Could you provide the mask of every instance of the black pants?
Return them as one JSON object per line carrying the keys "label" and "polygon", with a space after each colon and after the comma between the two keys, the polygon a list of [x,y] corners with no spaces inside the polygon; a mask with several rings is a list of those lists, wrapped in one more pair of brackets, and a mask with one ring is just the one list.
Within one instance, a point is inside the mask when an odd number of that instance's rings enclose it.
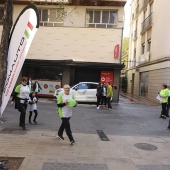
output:
{"label": "black pants", "polygon": [[108,108],[111,108],[112,110],[111,101],[110,103],[111,97],[107,97],[107,100]]}
{"label": "black pants", "polygon": [[[33,121],[37,121],[36,120],[38,114],[37,110],[33,110],[34,114],[35,113]],[[32,112],[33,111],[29,111],[30,115],[29,113],[29,122],[31,122]]]}
{"label": "black pants", "polygon": [[169,113],[170,105],[168,102],[167,104],[167,115],[169,118]]}
{"label": "black pants", "polygon": [[163,115],[167,117],[168,116],[167,113],[167,103],[162,103],[162,107],[161,116]]}
{"label": "black pants", "polygon": [[35,96],[37,99],[38,101],[38,92],[35,92]]}
{"label": "black pants", "polygon": [[20,104],[20,119],[19,126],[20,126],[24,127],[25,125],[25,118],[26,114],[27,104]]}
{"label": "black pants", "polygon": [[106,96],[102,96],[101,103],[101,105],[106,105]]}
{"label": "black pants", "polygon": [[65,118],[61,118],[62,122],[60,127],[58,133],[59,136],[63,136],[64,128],[65,130],[67,135],[70,141],[73,141],[74,140],[72,134],[72,132],[70,128],[70,121],[69,123],[70,117],[68,118],[63,117]]}
{"label": "black pants", "polygon": [[99,96],[97,96],[97,108],[99,106],[101,101],[101,97]]}

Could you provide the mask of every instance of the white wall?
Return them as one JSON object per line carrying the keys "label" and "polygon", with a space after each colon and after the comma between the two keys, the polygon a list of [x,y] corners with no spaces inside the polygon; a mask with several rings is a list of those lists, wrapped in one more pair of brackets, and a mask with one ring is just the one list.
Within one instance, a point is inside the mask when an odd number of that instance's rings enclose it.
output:
{"label": "white wall", "polygon": [[59,27],[40,27],[36,34],[27,57],[28,59],[32,59],[55,60],[64,60],[71,59],[75,61],[105,62],[112,63],[119,63],[119,59],[114,59],[114,49],[115,45],[121,43],[121,29],[115,29],[81,28]]}
{"label": "white wall", "polygon": [[170,57],[170,24],[169,20],[170,12],[169,6],[170,8],[170,1],[168,0],[155,0],[154,2],[153,15],[153,19],[152,36],[152,44],[151,48],[152,54],[151,60],[153,60],[165,57]]}
{"label": "white wall", "polygon": [[[170,12],[169,8],[170,4],[170,1],[162,0],[154,0],[153,3],[152,26],[151,44],[151,48],[150,53],[151,54],[150,61],[152,61],[166,57],[170,57],[170,50],[169,46],[170,42],[170,22],[168,22],[169,20]],[[141,37],[142,37],[140,33],[141,33],[141,24],[143,21],[144,20],[143,15],[143,10],[138,16],[136,19],[131,22],[131,35],[132,33],[134,34],[136,20],[138,20],[138,30],[136,51],[137,51],[136,56],[139,63],[139,58],[141,54]],[[135,42],[133,40],[130,44],[129,56],[132,57],[128,59],[134,58],[133,57],[134,47],[134,45]],[[136,5],[136,0],[132,2],[132,13],[135,13]],[[147,41],[147,33],[146,31],[145,40],[145,54],[147,51],[148,46]],[[147,7],[147,14],[146,18],[150,13],[150,4],[148,4]]]}

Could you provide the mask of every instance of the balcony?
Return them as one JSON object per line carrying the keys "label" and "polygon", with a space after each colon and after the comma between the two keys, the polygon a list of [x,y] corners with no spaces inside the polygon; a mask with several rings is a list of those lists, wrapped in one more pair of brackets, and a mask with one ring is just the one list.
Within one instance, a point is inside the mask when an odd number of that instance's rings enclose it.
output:
{"label": "balcony", "polygon": [[150,28],[150,27],[152,24],[152,13],[142,22],[141,27],[141,33],[142,33],[149,28]]}
{"label": "balcony", "polygon": [[140,54],[139,62],[140,60],[140,64],[150,61],[150,52],[147,52],[141,55]]}

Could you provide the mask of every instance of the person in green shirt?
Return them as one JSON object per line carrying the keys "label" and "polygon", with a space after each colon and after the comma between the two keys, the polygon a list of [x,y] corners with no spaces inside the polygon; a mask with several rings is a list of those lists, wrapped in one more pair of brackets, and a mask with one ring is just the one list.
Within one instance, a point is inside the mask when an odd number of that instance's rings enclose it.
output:
{"label": "person in green shirt", "polygon": [[21,84],[16,87],[15,90],[11,103],[11,104],[13,107],[15,103],[15,109],[19,109],[18,110],[20,113],[19,126],[23,128],[24,131],[26,128],[25,123],[26,113],[27,105],[29,100],[29,96],[31,91],[28,85],[27,84],[27,77],[22,77],[22,81]]}
{"label": "person in green shirt", "polygon": [[160,119],[161,118],[166,119],[167,116],[168,118],[167,111],[167,106],[168,100],[169,92],[167,88],[167,86],[168,85],[164,84],[162,85],[162,89],[159,94],[161,95],[159,96],[163,98],[162,102],[161,100],[162,108]]}
{"label": "person in green shirt", "polygon": [[[63,88],[64,88],[64,92],[59,94],[57,101],[58,111],[59,117],[61,118],[62,122],[58,131],[58,138],[64,140],[63,134],[64,130],[65,130],[68,137],[70,141],[71,146],[72,145],[76,142],[75,141],[73,137],[70,125],[70,121],[69,121],[72,115],[73,109],[77,104],[77,102],[76,102],[73,94],[71,93],[70,92],[70,86],[67,84],[65,84]],[[70,100],[72,100],[76,103],[73,104],[75,105],[70,107]]]}
{"label": "person in green shirt", "polygon": [[169,114],[170,102],[170,84],[167,89],[168,89],[168,93],[169,93],[168,97],[167,110],[167,115],[169,118]]}
{"label": "person in green shirt", "polygon": [[[169,96],[168,97],[167,110],[167,114],[169,117],[169,113],[170,103],[170,84],[168,87]],[[170,131],[170,119],[169,122],[168,128]]]}
{"label": "person in green shirt", "polygon": [[107,88],[106,97],[109,111],[110,110],[112,110],[111,101],[110,102],[111,98],[112,96],[113,98],[113,89],[111,85],[110,86],[110,82],[108,82],[107,84]]}

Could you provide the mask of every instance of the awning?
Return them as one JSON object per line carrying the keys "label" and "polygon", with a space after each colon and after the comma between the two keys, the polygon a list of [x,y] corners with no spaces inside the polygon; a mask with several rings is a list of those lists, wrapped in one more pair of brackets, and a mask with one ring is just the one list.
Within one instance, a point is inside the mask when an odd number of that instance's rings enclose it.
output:
{"label": "awning", "polygon": [[24,65],[37,66],[64,66],[77,67],[75,68],[79,67],[88,68],[86,67],[96,68],[105,69],[103,68],[110,69],[116,69],[120,70],[126,66],[124,64],[116,63],[109,63],[93,62],[88,62],[78,61],[74,61],[70,59],[71,60],[40,60],[26,59]]}

